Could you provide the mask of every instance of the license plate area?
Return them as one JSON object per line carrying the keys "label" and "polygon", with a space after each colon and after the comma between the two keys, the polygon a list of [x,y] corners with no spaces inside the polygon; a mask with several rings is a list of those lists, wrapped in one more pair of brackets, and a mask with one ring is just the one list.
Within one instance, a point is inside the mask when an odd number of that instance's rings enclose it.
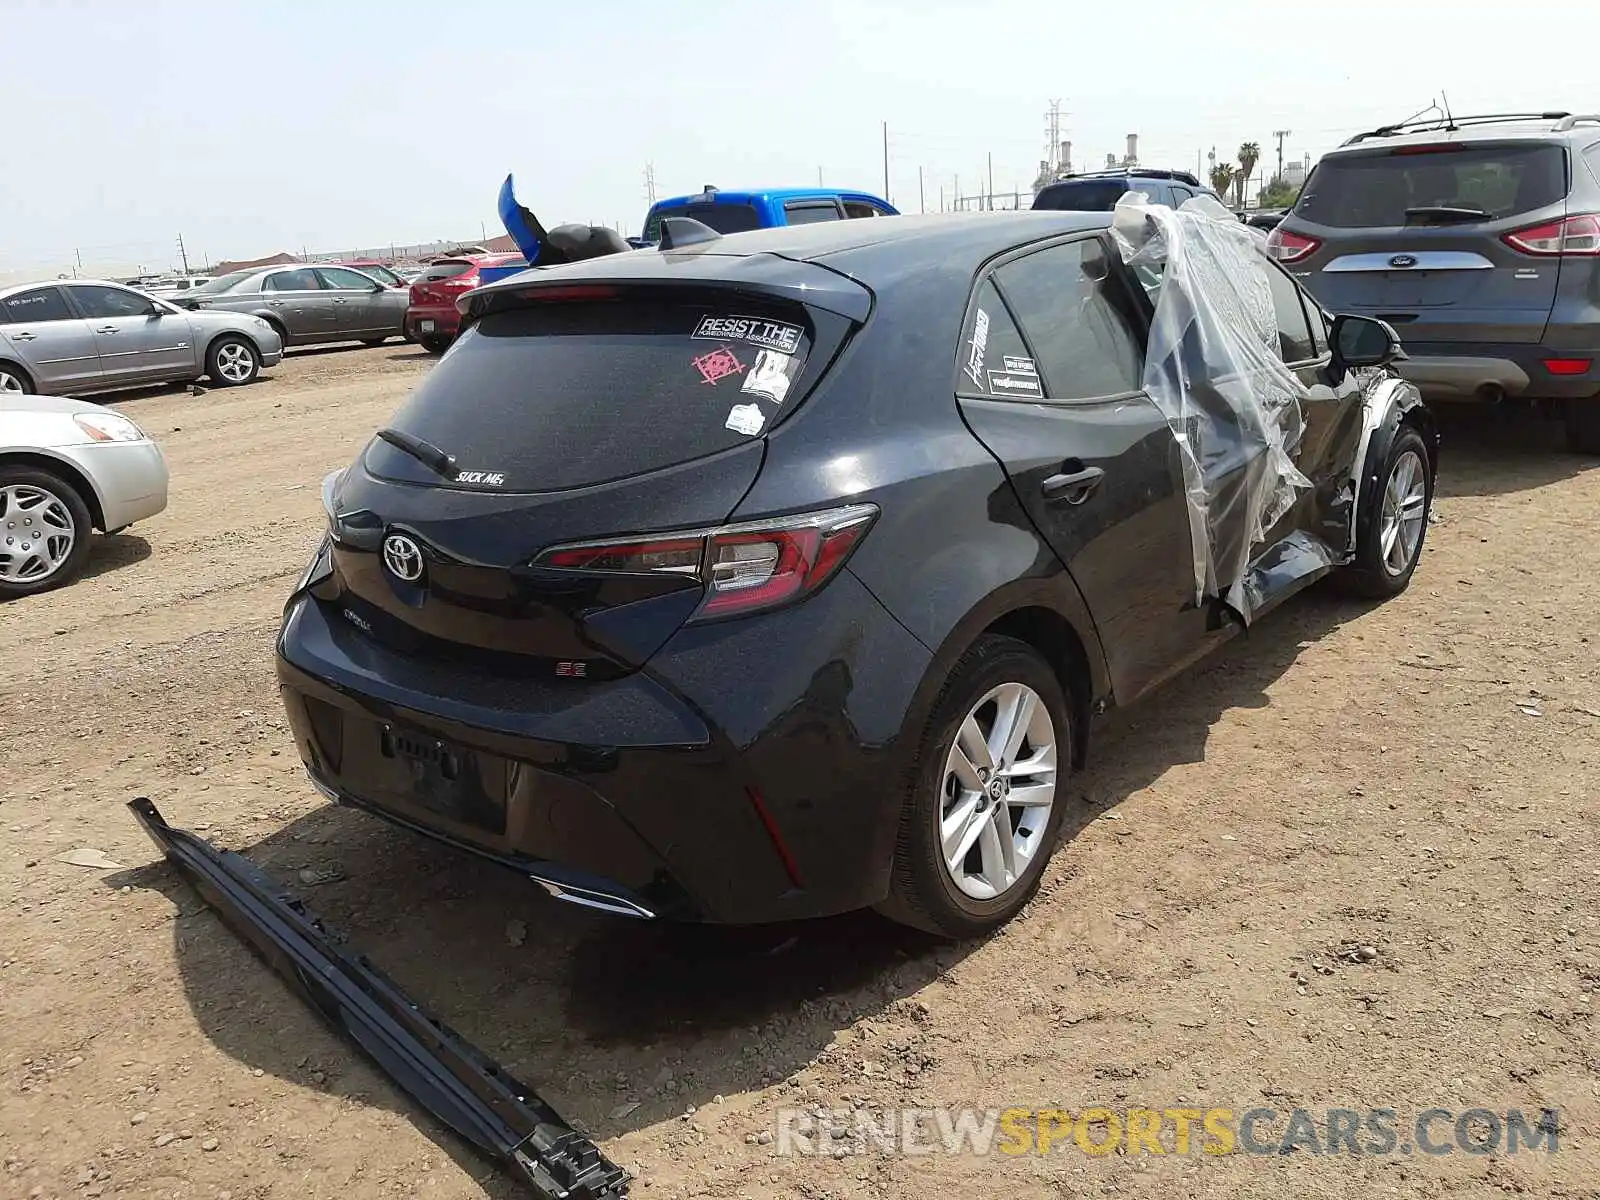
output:
{"label": "license plate area", "polygon": [[506,818],[504,760],[465,750],[423,733],[385,723],[379,728],[378,749],[387,789],[412,805],[445,818],[501,837],[505,834]]}
{"label": "license plate area", "polygon": [[421,332],[426,333],[434,332],[435,328],[435,321],[428,319],[424,319],[419,322],[419,327]]}

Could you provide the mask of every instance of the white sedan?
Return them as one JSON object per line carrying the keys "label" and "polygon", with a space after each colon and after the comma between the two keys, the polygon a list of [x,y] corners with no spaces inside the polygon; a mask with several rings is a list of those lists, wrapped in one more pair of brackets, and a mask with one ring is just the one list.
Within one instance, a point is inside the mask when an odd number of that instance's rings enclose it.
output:
{"label": "white sedan", "polygon": [[131,419],[97,404],[69,398],[0,394],[0,600],[38,593],[70,582],[83,570],[93,529],[112,534],[167,507],[168,468],[160,448]]}

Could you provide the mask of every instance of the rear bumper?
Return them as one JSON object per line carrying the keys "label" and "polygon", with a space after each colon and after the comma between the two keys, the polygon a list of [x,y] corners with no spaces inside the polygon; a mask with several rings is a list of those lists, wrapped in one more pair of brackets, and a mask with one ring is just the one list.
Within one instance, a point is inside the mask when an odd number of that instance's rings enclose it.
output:
{"label": "rear bumper", "polygon": [[635,915],[742,924],[820,916],[869,906],[886,896],[903,779],[901,731],[931,656],[847,570],[804,604],[762,617],[682,630],[640,671],[615,681],[497,679],[455,664],[397,655],[362,634],[326,604],[303,594],[290,603],[279,644],[277,674],[301,756],[324,794],[522,872],[562,898]]}
{"label": "rear bumper", "polygon": [[405,319],[405,334],[411,337],[453,337],[459,332],[461,318],[460,313],[452,306],[415,306],[408,309]]}
{"label": "rear bumper", "polygon": [[[1600,350],[1553,349],[1543,345],[1489,345],[1473,343],[1407,343],[1407,358],[1395,364],[1398,373],[1417,386],[1426,401],[1490,400],[1499,395],[1532,399],[1572,399],[1593,397],[1600,393]],[[1546,364],[1551,359],[1588,360],[1588,367],[1577,374],[1556,374]]]}

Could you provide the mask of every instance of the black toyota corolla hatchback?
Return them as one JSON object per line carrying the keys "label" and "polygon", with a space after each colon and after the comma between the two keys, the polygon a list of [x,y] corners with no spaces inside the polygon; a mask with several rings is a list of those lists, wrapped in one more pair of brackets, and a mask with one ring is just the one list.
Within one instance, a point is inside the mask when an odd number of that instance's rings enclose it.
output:
{"label": "black toyota corolla hatchback", "polygon": [[566,900],[637,916],[747,924],[873,907],[909,924],[964,937],[1006,922],[1033,895],[1071,798],[1064,780],[1083,760],[1092,715],[1134,700],[1303,587],[1331,572],[1371,596],[1403,590],[1421,551],[1437,455],[1428,410],[1385,366],[1399,346],[1380,321],[1328,317],[1264,253],[1220,273],[1193,267],[1211,239],[1256,238],[1229,214],[1187,237],[1163,208],[1129,241],[1106,214],[1028,213],[844,222],[723,236],[677,224],[664,245],[515,276],[464,299],[465,334],[354,463],[324,484],[329,532],[285,610],[277,668],[300,753],[323,794],[509,867]]}

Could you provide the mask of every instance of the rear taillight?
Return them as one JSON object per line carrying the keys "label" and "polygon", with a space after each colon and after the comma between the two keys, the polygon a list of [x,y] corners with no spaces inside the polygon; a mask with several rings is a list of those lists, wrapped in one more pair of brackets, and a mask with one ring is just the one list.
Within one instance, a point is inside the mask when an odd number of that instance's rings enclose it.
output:
{"label": "rear taillight", "polygon": [[1320,240],[1286,231],[1281,225],[1272,229],[1267,238],[1267,253],[1279,263],[1295,262],[1306,257],[1315,251],[1322,244]]}
{"label": "rear taillight", "polygon": [[691,621],[705,621],[778,608],[816,592],[833,577],[870,528],[880,511],[873,505],[854,505],[817,512],[696,531],[566,545],[545,551],[535,561],[535,566],[573,571],[634,574],[674,574],[700,580],[706,592]]}
{"label": "rear taillight", "polygon": [[1551,375],[1566,376],[1583,375],[1591,369],[1592,359],[1588,358],[1545,358],[1542,363]]}
{"label": "rear taillight", "polygon": [[1593,215],[1575,215],[1561,220],[1545,223],[1504,235],[1502,240],[1514,249],[1527,254],[1546,257],[1561,256],[1600,256],[1600,219]]}

